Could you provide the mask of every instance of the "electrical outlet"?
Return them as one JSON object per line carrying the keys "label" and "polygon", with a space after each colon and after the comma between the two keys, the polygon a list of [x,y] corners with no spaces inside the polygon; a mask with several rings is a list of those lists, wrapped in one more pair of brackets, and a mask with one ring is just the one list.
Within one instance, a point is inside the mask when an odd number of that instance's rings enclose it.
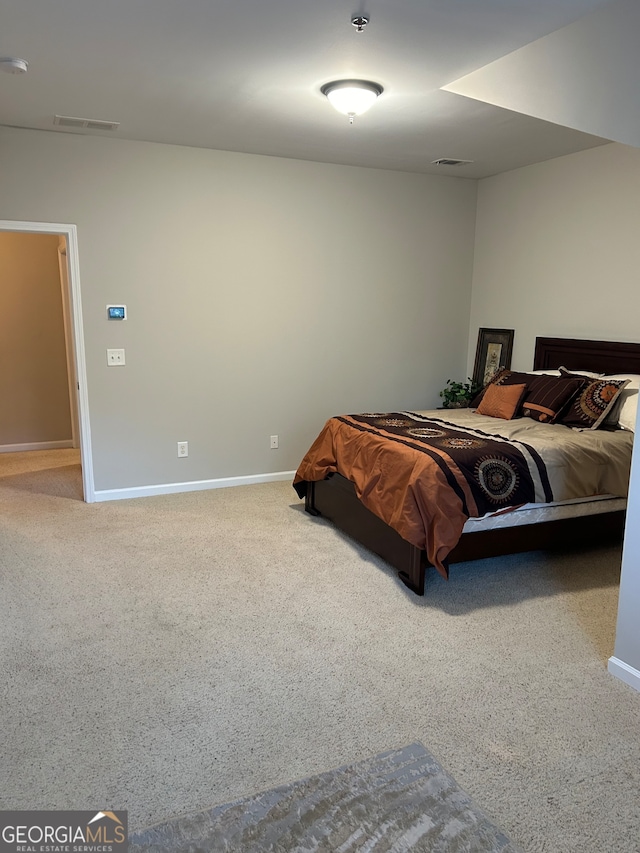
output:
{"label": "electrical outlet", "polygon": [[177,444],[177,456],[181,458],[188,456],[188,441],[178,441]]}
{"label": "electrical outlet", "polygon": [[125,349],[107,349],[107,364],[110,366],[125,366]]}
{"label": "electrical outlet", "polygon": [[271,435],[270,440],[270,448],[273,449],[278,449],[279,445],[279,439],[278,435]]}

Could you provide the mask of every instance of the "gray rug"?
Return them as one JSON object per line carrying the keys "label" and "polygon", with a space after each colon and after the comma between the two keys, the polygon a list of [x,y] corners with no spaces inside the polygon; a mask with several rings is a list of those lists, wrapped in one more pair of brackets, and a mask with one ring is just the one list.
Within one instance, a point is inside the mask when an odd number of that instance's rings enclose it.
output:
{"label": "gray rug", "polygon": [[131,853],[178,853],[182,851],[224,851],[228,853],[327,853],[427,851],[431,853],[476,853],[488,851],[516,853],[517,849],[458,786],[421,744],[415,743],[400,749],[383,753],[375,757],[196,814],[178,818],[130,835]]}

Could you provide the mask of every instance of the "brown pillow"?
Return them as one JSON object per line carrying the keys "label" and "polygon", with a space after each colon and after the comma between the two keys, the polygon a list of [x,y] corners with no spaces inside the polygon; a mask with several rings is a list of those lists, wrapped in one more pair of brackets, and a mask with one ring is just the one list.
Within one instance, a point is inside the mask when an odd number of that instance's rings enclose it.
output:
{"label": "brown pillow", "polygon": [[562,413],[565,408],[588,381],[583,378],[567,378],[539,375],[529,385],[522,404],[523,415],[544,423],[554,423]]}
{"label": "brown pillow", "polygon": [[513,419],[518,411],[523,397],[528,387],[524,384],[500,386],[501,385],[490,384],[487,388],[485,393],[476,411],[479,414],[497,418],[508,419]]}
{"label": "brown pillow", "polygon": [[[563,412],[559,420],[564,425],[576,428],[589,429],[596,429],[604,425],[608,415],[612,410],[629,380],[615,380],[603,377],[586,380],[582,389],[574,398],[567,409]],[[563,376],[576,376],[564,368],[560,368]]]}
{"label": "brown pillow", "polygon": [[538,374],[506,370],[502,370],[493,377],[491,381],[473,401],[472,406],[477,407],[489,388],[495,385],[500,386],[509,386],[521,384],[526,384],[527,388],[522,405],[522,414],[542,422],[554,422],[564,407],[568,405],[571,399],[588,379],[582,378],[567,378],[551,376],[546,374]]}

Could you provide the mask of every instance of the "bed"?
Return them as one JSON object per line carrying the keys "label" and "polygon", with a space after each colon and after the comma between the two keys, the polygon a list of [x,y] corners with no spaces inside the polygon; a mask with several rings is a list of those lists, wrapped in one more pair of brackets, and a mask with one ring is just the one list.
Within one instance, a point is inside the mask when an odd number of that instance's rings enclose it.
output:
{"label": "bed", "polygon": [[[426,568],[433,566],[447,578],[452,564],[480,558],[535,549],[620,540],[624,526],[633,429],[575,429],[526,417],[504,420],[477,416],[475,409],[351,415],[329,420],[300,465],[293,483],[309,514],[323,517],[393,566],[404,584],[416,594],[423,595]],[[532,373],[557,375],[562,366],[565,376],[577,377],[575,371],[612,375],[640,375],[640,344],[537,337]],[[422,531],[407,509],[386,509],[385,493],[406,493],[397,473],[405,463],[399,459],[376,470],[373,480],[362,481],[362,471],[371,467],[361,455],[360,445],[340,449],[336,437],[346,430],[350,438],[367,432],[367,442],[380,440],[380,431],[397,446],[406,445],[413,453],[420,442],[432,441],[432,445],[406,465],[415,481],[422,483],[431,469],[441,484],[416,500],[414,486],[410,489],[411,514],[416,504]],[[452,448],[475,442],[480,439],[482,457],[475,464],[475,483],[460,476],[466,457],[456,460]],[[556,435],[566,436],[579,451],[571,465],[557,465]],[[574,468],[568,484],[559,479],[559,468]],[[598,473],[591,474],[586,462],[597,452]],[[637,383],[624,392],[636,406]],[[495,474],[497,494],[485,488]],[[493,470],[493,458],[503,459],[502,469]],[[601,459],[618,460],[615,471]],[[484,483],[477,477],[484,464]],[[419,470],[423,463],[428,471],[423,475]],[[452,492],[439,487],[448,484]]]}

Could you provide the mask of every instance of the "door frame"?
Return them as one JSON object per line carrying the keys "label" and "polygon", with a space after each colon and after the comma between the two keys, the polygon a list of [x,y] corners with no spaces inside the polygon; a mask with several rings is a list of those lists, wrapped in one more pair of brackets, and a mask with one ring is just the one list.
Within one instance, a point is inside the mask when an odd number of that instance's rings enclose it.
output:
{"label": "door frame", "polygon": [[58,248],[58,262],[62,295],[63,322],[64,326],[69,395],[70,415],[72,431],[72,440],[73,448],[79,448],[79,427],[77,394],[78,386],[78,381],[76,376],[74,344],[74,336],[72,327],[70,303],[68,252],[66,239],[60,234]]}
{"label": "door frame", "polygon": [[84,500],[89,503],[95,502],[95,492],[86,370],[86,363],[83,328],[78,246],[76,225],[55,223],[4,220],[0,219],[0,231],[38,233],[60,235],[66,237],[68,274],[68,287],[71,315],[70,331],[72,335],[75,358],[75,371],[78,385],[77,392],[79,431]]}

